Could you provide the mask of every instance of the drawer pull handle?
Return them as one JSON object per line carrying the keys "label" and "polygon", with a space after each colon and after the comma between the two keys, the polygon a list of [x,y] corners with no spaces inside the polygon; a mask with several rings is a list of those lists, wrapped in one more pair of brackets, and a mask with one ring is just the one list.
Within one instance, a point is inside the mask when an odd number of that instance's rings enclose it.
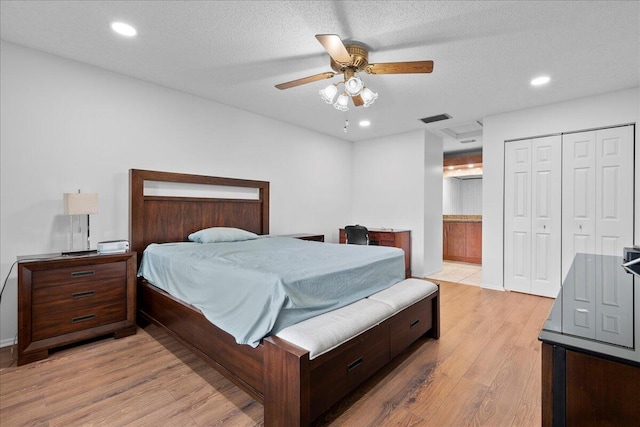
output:
{"label": "drawer pull handle", "polygon": [[93,270],[88,270],[86,271],[72,272],[71,275],[72,278],[76,278],[81,277],[91,276],[95,275],[95,271]]}
{"label": "drawer pull handle", "polygon": [[349,372],[361,365],[363,362],[363,357],[361,357],[347,365],[347,372]]}
{"label": "drawer pull handle", "polygon": [[411,329],[419,323],[420,321],[418,318],[416,321],[415,319],[412,323],[411,321],[410,328]]}
{"label": "drawer pull handle", "polygon": [[95,314],[91,314],[89,315],[81,316],[73,318],[71,321],[71,323],[78,323],[94,319],[96,316]]}
{"label": "drawer pull handle", "polygon": [[90,290],[92,291],[88,291],[75,293],[72,294],[72,298],[75,299],[92,296],[95,295],[95,291],[94,290]]}

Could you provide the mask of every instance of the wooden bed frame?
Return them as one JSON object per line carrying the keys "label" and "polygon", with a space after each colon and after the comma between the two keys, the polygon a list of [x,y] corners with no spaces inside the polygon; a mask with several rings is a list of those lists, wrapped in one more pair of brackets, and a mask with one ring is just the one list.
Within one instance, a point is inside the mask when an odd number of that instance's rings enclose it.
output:
{"label": "wooden bed frame", "polygon": [[[150,321],[159,326],[258,401],[264,405],[264,421],[266,426],[306,426],[379,369],[411,343],[404,338],[405,332],[394,333],[394,327],[409,308],[318,358],[309,361],[309,352],[275,336],[265,337],[257,348],[236,344],[234,338],[208,321],[199,311],[139,278],[137,293],[139,323],[143,325]],[[189,234],[200,229],[216,226],[237,227],[259,234],[269,234],[269,182],[130,169],[130,242],[140,261],[147,244],[185,241]],[[257,189],[257,200],[230,198],[206,197],[154,196],[145,195],[145,182],[181,183]],[[439,291],[414,306],[412,316],[422,316],[425,327],[419,334],[439,338]],[[343,372],[342,362],[363,352],[367,356],[360,356],[363,367],[351,373]],[[399,335],[401,344],[389,345],[389,334],[392,342]]]}

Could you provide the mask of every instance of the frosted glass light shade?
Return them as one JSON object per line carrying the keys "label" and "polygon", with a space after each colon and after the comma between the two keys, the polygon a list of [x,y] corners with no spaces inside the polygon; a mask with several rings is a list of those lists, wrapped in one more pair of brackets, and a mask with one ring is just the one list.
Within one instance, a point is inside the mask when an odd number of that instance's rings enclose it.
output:
{"label": "frosted glass light shade", "polygon": [[319,93],[322,98],[326,103],[331,104],[333,103],[333,100],[338,90],[337,88],[333,83],[325,88],[320,90]]}
{"label": "frosted glass light shade", "polygon": [[362,80],[357,77],[350,77],[345,83],[345,91],[351,96],[356,96],[360,94],[363,89],[364,86]]}
{"label": "frosted glass light shade", "polygon": [[367,107],[373,104],[378,97],[378,94],[365,87],[362,91],[361,96],[361,97],[364,102],[364,107]]}
{"label": "frosted glass light shade", "polygon": [[98,195],[95,193],[64,193],[63,195],[64,215],[81,215],[98,214]]}
{"label": "frosted glass light shade", "polygon": [[349,97],[344,93],[339,96],[334,105],[335,108],[341,111],[347,111],[348,109],[348,103]]}

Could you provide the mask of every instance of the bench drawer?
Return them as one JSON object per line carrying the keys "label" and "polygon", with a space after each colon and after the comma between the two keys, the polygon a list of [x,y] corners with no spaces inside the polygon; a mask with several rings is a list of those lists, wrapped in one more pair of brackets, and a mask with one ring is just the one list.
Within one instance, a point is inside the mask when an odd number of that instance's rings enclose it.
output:
{"label": "bench drawer", "polygon": [[389,322],[384,322],[345,343],[336,349],[311,361],[310,381],[313,386],[311,399],[311,419],[315,418],[380,369],[390,360],[389,353]]}
{"label": "bench drawer", "polygon": [[420,337],[432,328],[432,298],[428,297],[408,307],[399,313],[390,320],[390,357],[393,358],[399,354]]}

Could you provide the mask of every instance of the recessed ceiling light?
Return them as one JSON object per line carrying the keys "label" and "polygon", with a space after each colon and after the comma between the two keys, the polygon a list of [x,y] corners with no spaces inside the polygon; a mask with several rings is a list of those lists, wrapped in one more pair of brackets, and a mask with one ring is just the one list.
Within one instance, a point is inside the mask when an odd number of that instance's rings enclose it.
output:
{"label": "recessed ceiling light", "polygon": [[545,84],[549,82],[550,81],[550,77],[546,76],[541,76],[531,80],[530,84],[533,86],[540,86]]}
{"label": "recessed ceiling light", "polygon": [[112,30],[124,36],[131,37],[135,36],[137,34],[137,30],[135,28],[128,24],[121,22],[112,22],[111,25]]}
{"label": "recessed ceiling light", "polygon": [[361,120],[359,123],[360,126],[363,127],[367,127],[371,125],[369,124],[371,124],[369,120]]}

